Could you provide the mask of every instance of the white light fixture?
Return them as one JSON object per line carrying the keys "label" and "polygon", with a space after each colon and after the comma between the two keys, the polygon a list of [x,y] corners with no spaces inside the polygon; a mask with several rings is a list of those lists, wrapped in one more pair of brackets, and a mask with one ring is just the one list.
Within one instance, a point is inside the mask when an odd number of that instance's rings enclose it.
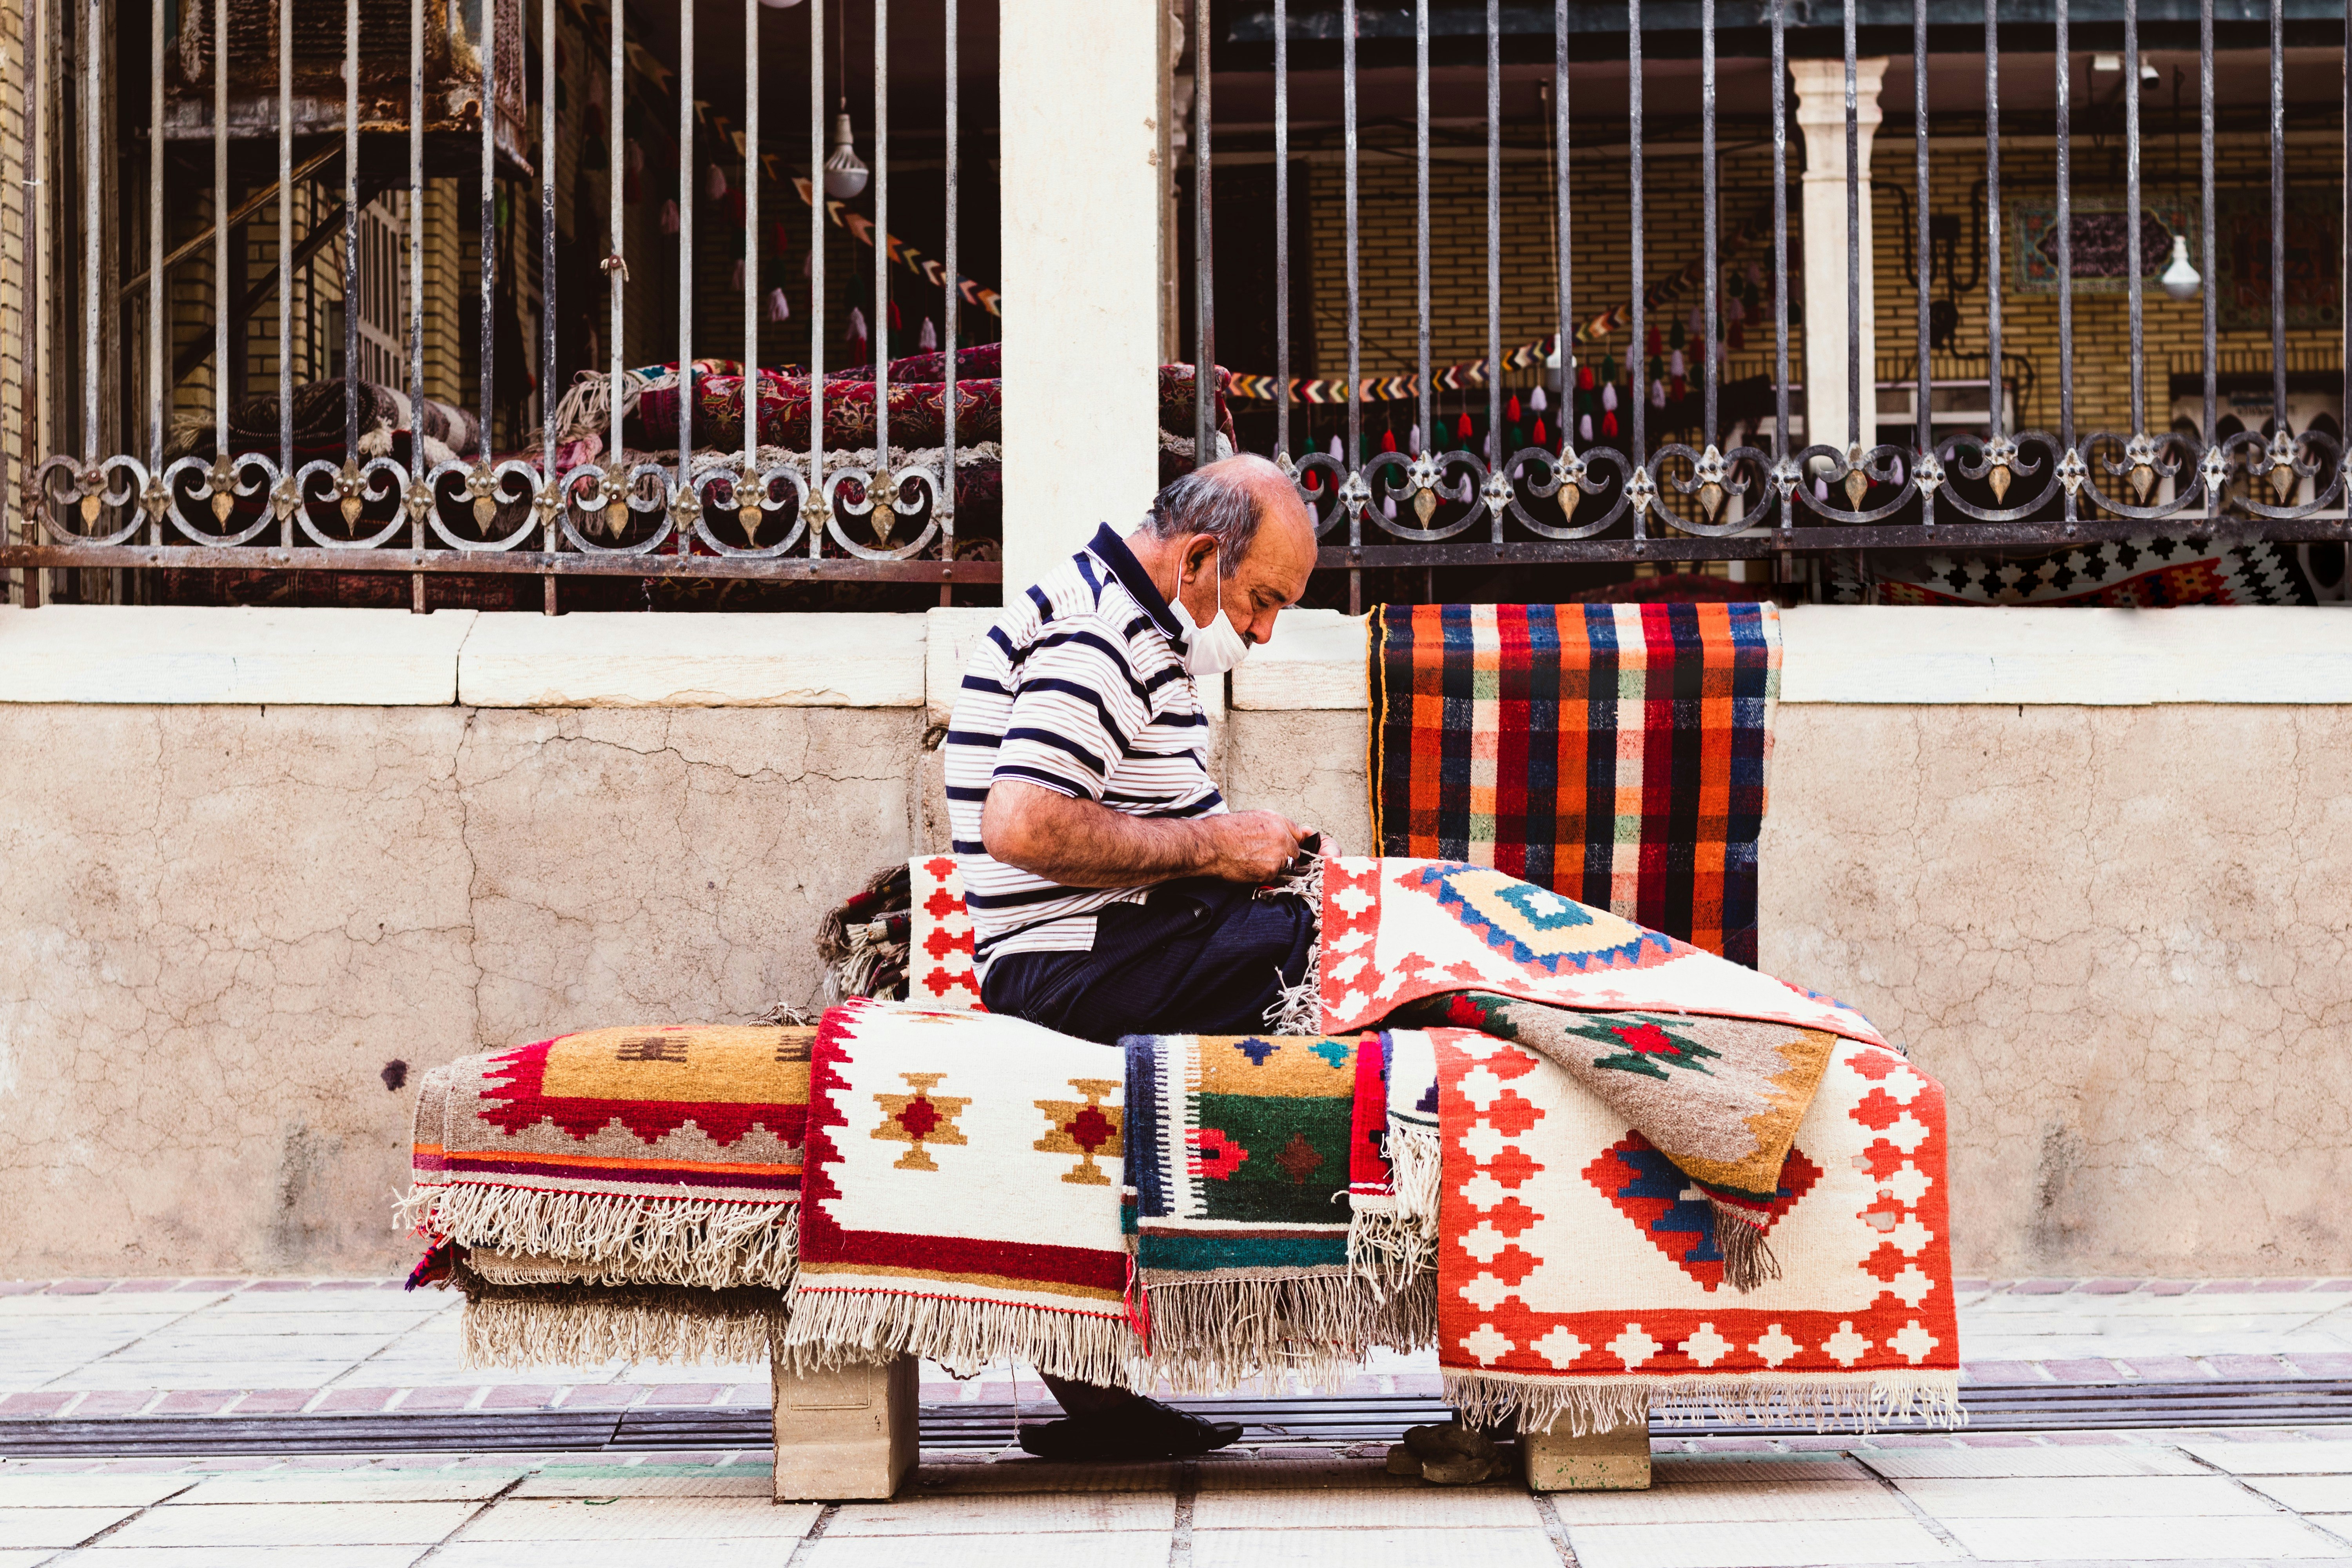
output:
{"label": "white light fixture", "polygon": [[769,8],[783,9],[792,7],[801,3],[801,0],[761,0],[761,5]]}
{"label": "white light fixture", "polygon": [[2093,61],[2093,71],[2102,73],[2120,72],[2122,68],[2122,60],[2120,54],[2095,54]]}
{"label": "white light fixture", "polygon": [[2180,234],[2174,234],[2170,259],[2158,279],[2159,285],[2171,299],[2185,301],[2197,298],[2201,289],[2202,279],[2191,263],[2189,256],[2187,236]]}
{"label": "white light fixture", "polygon": [[856,152],[850,114],[845,108],[835,117],[833,150],[824,163],[824,184],[827,195],[835,199],[845,200],[856,197],[866,188],[869,178],[869,168]]}

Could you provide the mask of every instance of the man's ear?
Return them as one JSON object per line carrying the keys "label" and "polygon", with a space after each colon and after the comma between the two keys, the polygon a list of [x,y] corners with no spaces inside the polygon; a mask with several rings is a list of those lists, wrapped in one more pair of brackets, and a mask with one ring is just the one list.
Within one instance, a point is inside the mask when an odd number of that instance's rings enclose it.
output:
{"label": "man's ear", "polygon": [[1217,542],[1212,534],[1196,535],[1188,544],[1183,556],[1183,576],[1188,578],[1202,571],[1217,549]]}

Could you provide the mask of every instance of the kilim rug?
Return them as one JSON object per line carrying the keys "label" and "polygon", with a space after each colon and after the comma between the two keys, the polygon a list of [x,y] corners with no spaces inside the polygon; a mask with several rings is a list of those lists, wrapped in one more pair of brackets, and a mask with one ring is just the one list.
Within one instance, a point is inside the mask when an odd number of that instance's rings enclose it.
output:
{"label": "kilim rug", "polygon": [[1574,1433],[1606,1427],[1652,1413],[1871,1423],[1906,1413],[1958,1424],[1958,1338],[1950,1273],[1945,1105],[1941,1088],[1890,1050],[1842,1038],[1785,1159],[1767,1220],[1783,1274],[1744,1297],[1729,1297],[1706,1203],[1647,1139],[1564,1071],[1526,1048],[1479,1032],[1432,1030],[1444,1131],[1437,1340],[1448,1401],[1467,1417],[1491,1422],[1511,1415],[1539,1430],[1564,1417]]}
{"label": "kilim rug", "polygon": [[814,1029],[777,1026],[664,1026],[599,1029],[461,1059],[424,1075],[415,1115],[412,1194],[403,1208],[429,1238],[472,1249],[482,1267],[496,1269],[501,1255],[532,1258],[571,1281],[781,1289],[793,1273]]}
{"label": "kilim rug", "polygon": [[1485,1027],[1550,1055],[1706,1188],[1722,1222],[1732,1284],[1745,1290],[1771,1274],[1775,1258],[1757,1217],[1797,1121],[1805,1113],[1835,1037],[1885,1043],[1853,1010],[1617,917],[1483,867],[1448,862],[1337,857],[1321,862],[1323,925],[1318,957],[1323,1026],[1339,1031],[1379,1022]]}
{"label": "kilim rug", "polygon": [[1483,864],[1751,966],[1756,962],[1756,845],[1766,805],[1766,769],[1781,653],[1778,608],[1769,604],[1377,606],[1370,626],[1372,827],[1383,854]]}
{"label": "kilim rug", "polygon": [[805,1367],[907,1351],[964,1371],[1011,1355],[1050,1373],[1097,1384],[1127,1384],[1144,1346],[1128,1322],[1129,1256],[1121,1228],[1119,1197],[1124,1155],[1123,1064],[1119,1051],[1005,1016],[857,1001],[827,1011],[814,1049],[800,1269],[788,1300],[780,1352]]}
{"label": "kilim rug", "polygon": [[2314,605],[2316,597],[2291,546],[2262,542],[2231,544],[2211,536],[2195,542],[2186,536],[2150,535],[2093,543],[2042,555],[1979,555],[1902,552],[1861,555],[1832,552],[1827,558],[1828,596],[1832,603],[1893,605],[2013,605],[2137,607],[2228,605]]}
{"label": "kilim rug", "polygon": [[1380,1083],[1377,1038],[1166,1036],[1127,1037],[1127,1221],[1145,1295],[1151,1362],[1160,1379],[1179,1389],[1230,1387],[1254,1374],[1268,1381],[1293,1374],[1318,1385],[1344,1383],[1372,1347],[1425,1344],[1433,1329],[1431,1280],[1405,1292],[1350,1266],[1351,1194],[1360,1181],[1387,1190],[1384,1163],[1357,1159],[1358,1096],[1367,1070],[1376,1095]]}
{"label": "kilim rug", "polygon": [[973,961],[974,935],[957,862],[951,856],[917,856],[908,861],[911,885],[908,1001],[924,1007],[981,1009],[980,981]]}

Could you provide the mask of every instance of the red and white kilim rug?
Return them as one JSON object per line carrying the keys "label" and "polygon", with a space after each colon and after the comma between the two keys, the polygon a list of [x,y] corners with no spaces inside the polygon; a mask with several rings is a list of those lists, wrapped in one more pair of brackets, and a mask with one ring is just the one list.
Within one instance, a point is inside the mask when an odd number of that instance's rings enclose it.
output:
{"label": "red and white kilim rug", "polygon": [[1479,1419],[1513,1413],[1538,1429],[1564,1415],[1576,1432],[1611,1426],[1649,1412],[1781,1416],[1863,1425],[1907,1412],[1951,1425],[1958,1421],[1958,1337],[1950,1268],[1945,1102],[1941,1088],[1892,1050],[1841,1040],[1785,1163],[1768,1235],[1783,1273],[1744,1296],[1727,1289],[1705,1194],[1561,1069],[1511,1043],[1470,1030],[1428,1030],[1435,1049],[1443,1143],[1439,1215],[1439,1352],[1450,1404]]}
{"label": "red and white kilim rug", "polygon": [[960,870],[952,856],[928,856],[910,858],[910,914],[908,963],[908,1001],[920,1006],[982,1010],[980,983],[974,963],[974,931],[966,904]]}
{"label": "red and white kilim rug", "polygon": [[783,1348],[803,1365],[907,1351],[962,1370],[1011,1355],[1050,1373],[1104,1384],[1125,1383],[1144,1345],[1129,1326],[1125,1300],[1129,1264],[1118,1213],[1124,1152],[1124,1061],[1120,1051],[1009,1017],[856,1000],[829,1010],[820,1027],[812,1074],[799,1272],[788,1299]]}

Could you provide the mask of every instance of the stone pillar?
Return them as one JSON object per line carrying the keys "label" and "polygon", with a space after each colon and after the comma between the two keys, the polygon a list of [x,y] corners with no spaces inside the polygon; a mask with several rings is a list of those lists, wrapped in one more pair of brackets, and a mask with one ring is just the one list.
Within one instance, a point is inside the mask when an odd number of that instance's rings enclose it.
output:
{"label": "stone pillar", "polygon": [[1807,442],[1843,447],[1848,439],[1848,306],[1851,288],[1860,291],[1861,357],[1864,403],[1858,436],[1865,448],[1874,440],[1874,303],[1871,168],[1873,138],[1882,117],[1878,100],[1889,60],[1880,58],[1856,61],[1856,98],[1861,273],[1858,280],[1848,279],[1844,68],[1843,59],[1798,59],[1790,62],[1805,153],[1802,190],[1803,319]]}
{"label": "stone pillar", "polygon": [[1161,0],[1000,0],[1003,336],[1004,588],[1009,599],[1083,543],[1101,521],[1124,533],[1138,523],[1157,489],[1160,307]]}

